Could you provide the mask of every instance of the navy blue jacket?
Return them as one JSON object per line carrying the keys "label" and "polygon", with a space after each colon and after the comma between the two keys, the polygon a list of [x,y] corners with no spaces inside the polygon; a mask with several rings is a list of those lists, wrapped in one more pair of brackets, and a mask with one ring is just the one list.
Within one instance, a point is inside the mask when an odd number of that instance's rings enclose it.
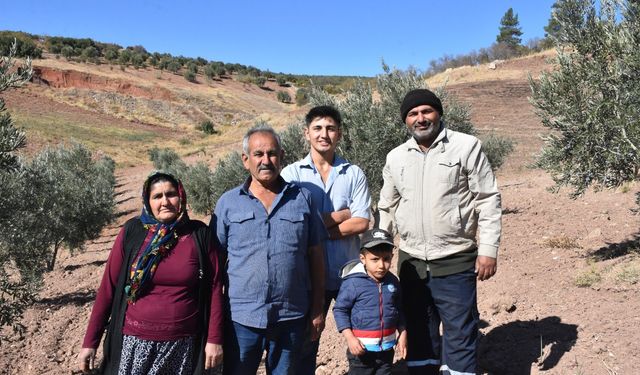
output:
{"label": "navy blue jacket", "polygon": [[360,340],[367,351],[384,351],[394,348],[396,341],[396,329],[404,327],[404,317],[401,310],[401,302],[400,285],[397,277],[389,271],[380,283],[368,275],[362,263],[356,260],[349,263],[343,267],[343,281],[336,300],[333,311],[337,327],[340,332],[345,329],[351,329],[356,337]]}

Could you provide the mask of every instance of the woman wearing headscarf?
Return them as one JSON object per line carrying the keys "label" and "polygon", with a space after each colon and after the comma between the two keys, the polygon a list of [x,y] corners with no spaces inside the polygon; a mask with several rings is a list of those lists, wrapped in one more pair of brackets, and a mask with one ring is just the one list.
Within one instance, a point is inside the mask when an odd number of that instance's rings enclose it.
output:
{"label": "woman wearing headscarf", "polygon": [[186,208],[187,204],[185,191],[180,181],[168,173],[154,172],[145,181],[142,192],[143,208],[140,216],[129,220],[119,232],[108,259],[79,356],[80,367],[84,373],[93,369],[96,351],[105,328],[107,329],[101,372],[105,374],[199,374],[222,363],[223,302],[222,297],[222,279],[217,250],[204,223],[189,219]]}

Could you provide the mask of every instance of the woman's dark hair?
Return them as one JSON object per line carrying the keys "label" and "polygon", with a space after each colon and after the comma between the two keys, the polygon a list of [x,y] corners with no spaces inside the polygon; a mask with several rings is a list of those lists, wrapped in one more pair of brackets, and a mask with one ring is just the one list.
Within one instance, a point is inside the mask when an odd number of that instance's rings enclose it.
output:
{"label": "woman's dark hair", "polygon": [[157,173],[152,176],[151,176],[147,185],[147,191],[144,192],[148,199],[148,195],[149,197],[151,187],[155,184],[159,182],[167,182],[171,183],[173,187],[177,190],[178,190],[178,181],[172,176],[168,174],[162,173]]}

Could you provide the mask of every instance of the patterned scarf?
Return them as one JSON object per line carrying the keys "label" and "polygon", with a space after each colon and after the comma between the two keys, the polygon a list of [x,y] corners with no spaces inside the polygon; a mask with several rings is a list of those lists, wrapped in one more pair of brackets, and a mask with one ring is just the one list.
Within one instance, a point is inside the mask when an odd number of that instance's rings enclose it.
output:
{"label": "patterned scarf", "polygon": [[[142,252],[137,257],[131,265],[130,276],[130,284],[124,288],[127,295],[127,302],[131,304],[135,303],[144,293],[160,262],[178,242],[178,234],[176,230],[178,226],[189,221],[186,209],[187,204],[186,195],[181,181],[177,179],[170,174],[163,172],[153,172],[144,183],[142,191],[143,207],[140,219],[145,229],[153,232],[153,236]],[[149,197],[151,185],[151,181],[156,181],[158,176],[164,177],[170,181],[174,181],[178,187],[178,194],[180,198],[180,211],[177,218],[172,223],[162,223],[156,220],[149,205]]]}

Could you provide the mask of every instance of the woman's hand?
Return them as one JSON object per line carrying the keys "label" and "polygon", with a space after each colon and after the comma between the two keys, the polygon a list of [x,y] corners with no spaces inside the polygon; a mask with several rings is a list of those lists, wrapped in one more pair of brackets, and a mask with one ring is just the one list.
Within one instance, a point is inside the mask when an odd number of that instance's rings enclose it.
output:
{"label": "woman's hand", "polygon": [[80,369],[83,373],[87,373],[95,368],[95,360],[96,350],[92,348],[82,348],[78,356],[79,365]]}
{"label": "woman's hand", "polygon": [[221,364],[223,360],[223,350],[222,345],[218,344],[211,343],[207,343],[205,347],[205,369],[211,369]]}

